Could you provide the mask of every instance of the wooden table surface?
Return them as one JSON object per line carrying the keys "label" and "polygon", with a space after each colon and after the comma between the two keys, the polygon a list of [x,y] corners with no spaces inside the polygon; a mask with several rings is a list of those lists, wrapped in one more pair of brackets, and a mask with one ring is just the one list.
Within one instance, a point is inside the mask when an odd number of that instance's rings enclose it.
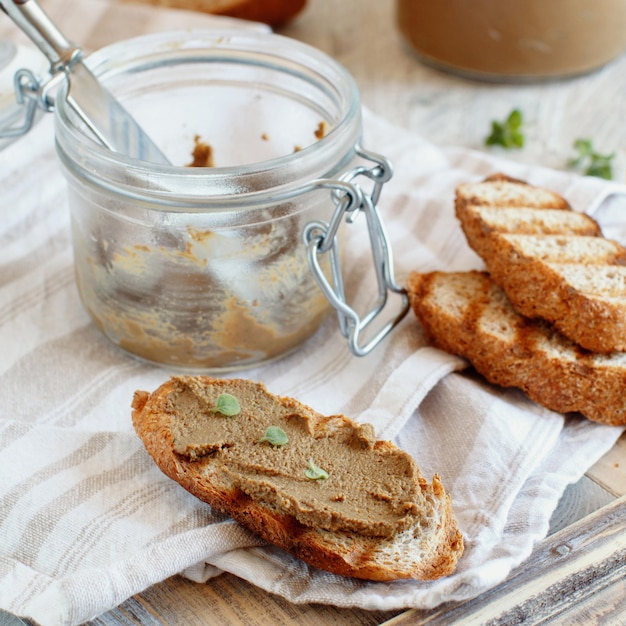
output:
{"label": "wooden table surface", "polygon": [[[200,585],[177,576],[158,584],[91,622],[95,625],[219,625],[296,624],[304,626],[344,625],[487,624],[626,624],[626,436],[585,474],[583,480],[567,489],[552,520],[550,535],[537,547],[532,556],[501,585],[473,601],[444,606],[432,611],[375,612],[314,605],[293,605],[227,573]],[[526,146],[523,150],[507,153],[506,157],[562,169],[573,154],[572,143],[579,137],[593,138],[597,151],[614,154],[615,178],[623,181],[626,158],[626,125],[622,120],[626,104],[626,55],[599,72],[573,80],[527,85],[479,83],[461,79],[424,66],[405,48],[394,26],[394,3],[390,0],[310,0],[306,9],[296,20],[278,31],[324,50],[345,65],[357,80],[364,105],[399,126],[405,127],[442,146],[463,146],[481,150],[492,119],[501,119],[517,106],[525,115]],[[89,19],[72,19],[78,0],[42,0],[42,4],[70,37],[95,49],[146,31],[177,27],[176,17],[146,17],[145,7],[129,5],[114,10],[103,0],[99,11],[92,11]],[[11,24],[0,19],[0,36],[16,36]],[[0,624],[21,623],[7,614],[0,614]]]}

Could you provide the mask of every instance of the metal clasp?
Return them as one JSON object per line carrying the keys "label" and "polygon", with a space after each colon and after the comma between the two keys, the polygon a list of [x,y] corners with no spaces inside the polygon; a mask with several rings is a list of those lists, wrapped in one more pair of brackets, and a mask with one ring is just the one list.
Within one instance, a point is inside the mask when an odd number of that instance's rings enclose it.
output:
{"label": "metal clasp", "polygon": [[[308,223],[304,228],[303,237],[307,250],[309,266],[318,285],[337,313],[340,331],[348,340],[350,350],[357,356],[364,356],[370,353],[406,315],[410,306],[406,290],[395,282],[391,249],[385,227],[377,206],[382,187],[392,176],[392,167],[388,160],[379,155],[366,151],[357,145],[355,149],[358,156],[376,165],[368,167],[364,165],[356,167],[337,180],[321,180],[316,182],[316,186],[331,189],[331,196],[335,206],[335,210],[329,222],[315,221]],[[352,224],[361,213],[365,214],[378,290],[377,300],[372,309],[361,317],[346,301],[337,233],[343,221]],[[362,337],[385,310],[390,294],[398,294],[400,298],[400,310],[384,322],[380,323],[374,335],[362,343]],[[360,185],[353,181],[362,175],[373,183],[371,191],[367,194]],[[331,277],[329,281],[319,261],[324,255],[328,255]]]}
{"label": "metal clasp", "polygon": [[74,64],[82,58],[82,52],[80,48],[69,42],[50,20],[36,0],[0,0],[0,7],[44,54],[50,63],[51,78],[46,81],[40,80],[28,69],[18,70],[14,76],[14,87],[17,103],[24,107],[24,120],[20,125],[0,130],[0,138],[12,138],[24,135],[32,128],[37,108],[50,113],[54,108],[54,102],[50,95],[50,90],[64,80]]}
{"label": "metal clasp", "polygon": [[20,69],[15,72],[13,81],[17,104],[24,108],[23,120],[20,124],[8,128],[0,129],[0,138],[13,138],[22,136],[29,132],[34,124],[37,109],[51,113],[54,109],[54,99],[51,93],[64,78],[64,74],[57,74],[45,81],[39,78],[30,69]]}

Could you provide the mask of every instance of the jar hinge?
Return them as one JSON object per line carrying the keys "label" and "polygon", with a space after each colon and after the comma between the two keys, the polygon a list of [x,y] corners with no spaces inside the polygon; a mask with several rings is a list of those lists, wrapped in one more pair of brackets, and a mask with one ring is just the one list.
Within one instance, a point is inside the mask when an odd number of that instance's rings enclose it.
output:
{"label": "jar hinge", "polygon": [[29,69],[22,68],[15,72],[13,81],[17,104],[23,107],[24,112],[22,120],[19,124],[6,128],[0,128],[0,138],[11,138],[20,137],[28,133],[34,124],[37,109],[52,113],[54,109],[54,99],[51,93],[64,78],[63,73],[55,74],[46,81],[39,78]]}
{"label": "jar hinge", "polygon": [[50,112],[54,110],[54,100],[50,95],[52,88],[58,87],[60,81],[64,80],[74,64],[82,60],[82,50],[66,39],[52,22],[36,0],[4,2],[0,0],[0,7],[43,53],[50,63],[50,78],[46,81],[37,78],[34,73],[27,69],[18,70],[13,77],[17,103],[24,106],[24,120],[20,125],[0,130],[0,138],[18,137],[24,135],[32,128],[37,108]]}
{"label": "jar hinge", "polygon": [[[358,166],[348,172],[338,180],[323,179],[315,182],[315,186],[331,190],[331,196],[335,205],[335,210],[329,222],[315,221],[308,223],[304,228],[303,237],[307,250],[309,266],[318,285],[337,313],[340,331],[348,340],[350,350],[357,356],[364,356],[370,353],[406,315],[410,306],[407,291],[396,283],[393,272],[392,252],[384,225],[377,206],[382,187],[392,176],[391,164],[382,156],[366,151],[357,145],[355,149],[359,157],[376,164],[372,167]],[[378,290],[377,300],[372,309],[361,317],[346,301],[337,234],[343,219],[351,225],[361,212],[365,214]],[[399,294],[401,301],[400,310],[383,324],[370,339],[361,345],[362,335],[385,311],[389,294]],[[367,194],[358,183],[352,181],[362,175],[373,181],[372,190]],[[329,258],[331,281],[321,267],[320,258],[327,253]]]}

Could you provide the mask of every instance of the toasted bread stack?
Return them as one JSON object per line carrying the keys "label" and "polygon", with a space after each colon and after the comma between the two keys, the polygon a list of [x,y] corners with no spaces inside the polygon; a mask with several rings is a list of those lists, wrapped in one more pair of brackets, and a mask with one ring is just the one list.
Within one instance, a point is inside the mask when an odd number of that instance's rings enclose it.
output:
{"label": "toasted bread stack", "polygon": [[626,424],[626,269],[626,248],[604,238],[597,223],[587,215],[574,212],[566,201],[557,194],[502,175],[495,175],[479,183],[462,184],[456,189],[456,213],[470,246],[483,258],[488,272],[412,274],[407,284],[413,308],[431,342],[438,347],[465,357],[490,381],[499,385],[520,387],[537,403],[560,412],[576,411],[595,421],[611,424]]}
{"label": "toasted bread stack", "polygon": [[[599,226],[589,216],[573,212],[564,199],[555,194],[500,175],[480,183],[460,185],[456,196],[456,213],[470,245],[484,260],[491,277],[505,292],[516,310],[525,316],[547,320],[566,336],[587,350],[606,353],[626,350],[626,249],[617,243],[603,238]],[[508,213],[498,215],[502,209]]]}

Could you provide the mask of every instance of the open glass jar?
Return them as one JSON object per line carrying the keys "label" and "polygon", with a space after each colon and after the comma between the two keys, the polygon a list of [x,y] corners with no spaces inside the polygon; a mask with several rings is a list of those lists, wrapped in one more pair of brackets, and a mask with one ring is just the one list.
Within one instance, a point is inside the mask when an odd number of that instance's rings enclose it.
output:
{"label": "open glass jar", "polygon": [[[388,247],[375,205],[382,185],[392,174],[385,159],[362,151],[359,145],[362,130],[358,90],[346,70],[318,50],[281,36],[246,31],[168,33],[137,38],[102,49],[87,59],[90,69],[140,123],[173,164],[163,165],[132,159],[99,146],[62,95],[58,96],[55,118],[58,153],[67,176],[77,279],[82,301],[98,328],[114,343],[145,360],[175,368],[199,371],[226,371],[261,364],[293,350],[314,333],[333,303],[353,352],[366,354],[406,311],[386,324],[367,346],[359,345],[359,334],[372,316],[361,320],[344,301],[337,240],[339,223],[358,212],[365,212],[377,266],[380,294],[377,309],[382,309],[388,290],[401,292],[392,279]],[[212,167],[188,167],[194,146],[211,153]],[[367,182],[367,192],[354,180],[360,177]]]}

